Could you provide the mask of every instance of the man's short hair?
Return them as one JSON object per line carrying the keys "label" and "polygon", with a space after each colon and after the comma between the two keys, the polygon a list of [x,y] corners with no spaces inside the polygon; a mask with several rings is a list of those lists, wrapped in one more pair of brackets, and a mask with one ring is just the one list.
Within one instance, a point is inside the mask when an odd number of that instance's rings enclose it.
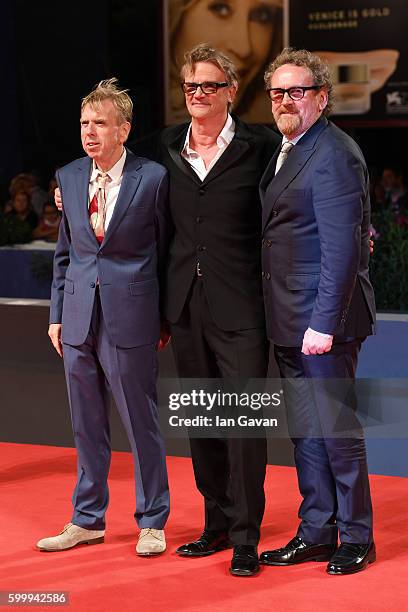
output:
{"label": "man's short hair", "polygon": [[131,99],[126,90],[118,87],[116,78],[112,78],[100,81],[89,94],[82,99],[81,106],[81,113],[87,104],[93,107],[100,105],[103,100],[111,100],[116,110],[121,123],[126,122],[132,123],[133,104]]}
{"label": "man's short hair", "polygon": [[334,100],[333,82],[328,64],[321,58],[305,49],[298,50],[290,47],[285,47],[282,52],[267,66],[264,77],[266,88],[270,87],[271,79],[275,71],[280,67],[287,64],[291,64],[302,67],[307,68],[312,75],[314,84],[326,90],[328,97],[328,102],[322,114],[329,115],[333,108]]}
{"label": "man's short hair", "polygon": [[224,72],[226,80],[230,86],[231,85],[238,86],[238,75],[237,70],[233,62],[227,55],[205,43],[201,43],[189,51],[184,54],[184,62],[179,73],[183,81],[187,73],[194,72],[195,65],[200,62],[207,62],[217,66],[220,70]]}

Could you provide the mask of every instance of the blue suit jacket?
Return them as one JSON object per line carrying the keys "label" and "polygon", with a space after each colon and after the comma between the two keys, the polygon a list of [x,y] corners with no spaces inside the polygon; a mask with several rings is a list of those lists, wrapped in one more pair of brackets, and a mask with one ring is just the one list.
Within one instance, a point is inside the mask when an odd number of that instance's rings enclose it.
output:
{"label": "blue suit jacket", "polygon": [[317,331],[333,334],[339,341],[353,337],[364,337],[372,332],[375,319],[375,307],[373,291],[368,275],[370,206],[368,173],[362,153],[356,143],[346,134],[322,116],[296,144],[278,173],[274,176],[278,152],[272,159],[261,180],[260,190],[263,207],[263,240],[262,244],[263,280],[268,336],[277,344],[284,346],[301,346],[304,333],[309,326]]}
{"label": "blue suit jacket", "polygon": [[51,300],[50,323],[62,323],[62,341],[77,346],[84,342],[89,330],[94,301],[96,284],[98,280],[102,310],[112,342],[118,346],[133,347],[157,342],[160,328],[159,305],[159,279],[165,266],[170,228],[167,199],[168,191],[167,171],[159,164],[136,156],[127,151],[120,192],[103,242],[100,246],[89,223],[88,208],[88,192],[92,161],[87,157],[76,160],[59,170],[57,177],[63,200],[63,215],[55,255]]}

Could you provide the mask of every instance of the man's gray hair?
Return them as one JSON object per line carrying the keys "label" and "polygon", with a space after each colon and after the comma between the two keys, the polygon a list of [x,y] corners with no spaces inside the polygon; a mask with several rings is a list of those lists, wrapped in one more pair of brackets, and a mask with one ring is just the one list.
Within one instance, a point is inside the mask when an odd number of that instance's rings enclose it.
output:
{"label": "man's gray hair", "polygon": [[132,122],[133,106],[132,100],[125,89],[120,89],[117,85],[117,79],[113,77],[109,79],[100,81],[89,94],[82,99],[81,106],[81,113],[84,108],[88,104],[92,107],[98,106],[103,100],[111,100],[117,112],[120,122]]}
{"label": "man's gray hair", "polygon": [[305,49],[298,50],[290,47],[285,47],[282,52],[267,66],[264,77],[266,88],[270,87],[272,77],[275,71],[283,65],[290,64],[306,68],[309,70],[313,78],[313,83],[321,88],[326,90],[328,98],[327,104],[323,112],[324,115],[329,115],[333,108],[334,100],[333,82],[328,64],[321,58]]}

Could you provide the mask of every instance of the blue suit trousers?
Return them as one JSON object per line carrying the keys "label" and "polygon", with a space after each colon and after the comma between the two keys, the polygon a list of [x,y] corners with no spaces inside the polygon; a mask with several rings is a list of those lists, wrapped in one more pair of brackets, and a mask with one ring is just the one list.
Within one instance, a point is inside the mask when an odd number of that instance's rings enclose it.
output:
{"label": "blue suit trousers", "polygon": [[287,411],[289,432],[294,444],[295,460],[300,492],[303,498],[299,511],[300,525],[297,533],[309,544],[328,544],[336,542],[339,534],[342,543],[370,543],[373,538],[373,521],[364,434],[355,412],[356,404],[354,380],[361,340],[357,339],[334,345],[330,352],[320,355],[303,355],[300,348],[275,346],[275,356],[281,373]]}
{"label": "blue suit trousers", "polygon": [[157,367],[156,347],[152,344],[133,348],[121,348],[112,344],[103,315],[98,290],[96,292],[90,329],[84,344],[77,346],[63,344],[64,364],[78,464],[78,478],[73,497],[73,523],[87,529],[100,530],[105,529],[105,515],[109,498],[107,482],[111,456],[109,417],[112,394],[128,437],[133,455],[136,487],[136,505],[135,518],[139,527],[163,528],[169,513],[169,496],[164,445],[158,422],[156,389]]}

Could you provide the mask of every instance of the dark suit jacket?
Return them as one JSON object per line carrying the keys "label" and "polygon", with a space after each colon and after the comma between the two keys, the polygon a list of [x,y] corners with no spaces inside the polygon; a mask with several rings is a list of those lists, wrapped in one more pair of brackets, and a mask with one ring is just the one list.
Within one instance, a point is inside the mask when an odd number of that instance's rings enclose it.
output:
{"label": "dark suit jacket", "polygon": [[57,171],[57,178],[64,204],[62,220],[55,254],[51,301],[50,323],[62,323],[62,340],[68,344],[79,345],[85,341],[90,327],[96,284],[98,280],[102,308],[111,339],[117,346],[128,347],[156,343],[159,336],[159,293],[158,270],[164,267],[167,255],[169,222],[168,218],[168,179],[166,170],[154,162],[136,157],[128,150],[120,190],[105,237],[100,246],[89,223],[88,202],[89,181],[92,165],[88,157],[78,159]]}
{"label": "dark suit jacket", "polygon": [[170,206],[175,232],[170,251],[168,268],[165,312],[169,322],[176,323],[180,316],[196,273],[196,264],[199,259],[206,294],[212,315],[217,325],[222,329],[228,331],[261,327],[265,324],[262,292],[260,247],[261,221],[261,206],[259,196],[259,181],[280,140],[277,134],[266,127],[246,125],[235,116],[236,132],[231,143],[204,180],[200,179],[181,155],[189,123],[172,126],[162,132],[159,141],[158,150],[148,152],[168,169],[170,177]]}
{"label": "dark suit jacket", "polygon": [[337,340],[353,337],[364,337],[372,332],[375,316],[374,296],[368,273],[370,205],[368,173],[362,153],[356,143],[346,134],[322,116],[306,133],[294,147],[279,172],[274,176],[277,154],[272,159],[261,181],[260,190],[263,207],[263,280],[268,336],[277,344],[284,346],[301,346],[304,333],[309,326],[314,330],[335,335]]}

